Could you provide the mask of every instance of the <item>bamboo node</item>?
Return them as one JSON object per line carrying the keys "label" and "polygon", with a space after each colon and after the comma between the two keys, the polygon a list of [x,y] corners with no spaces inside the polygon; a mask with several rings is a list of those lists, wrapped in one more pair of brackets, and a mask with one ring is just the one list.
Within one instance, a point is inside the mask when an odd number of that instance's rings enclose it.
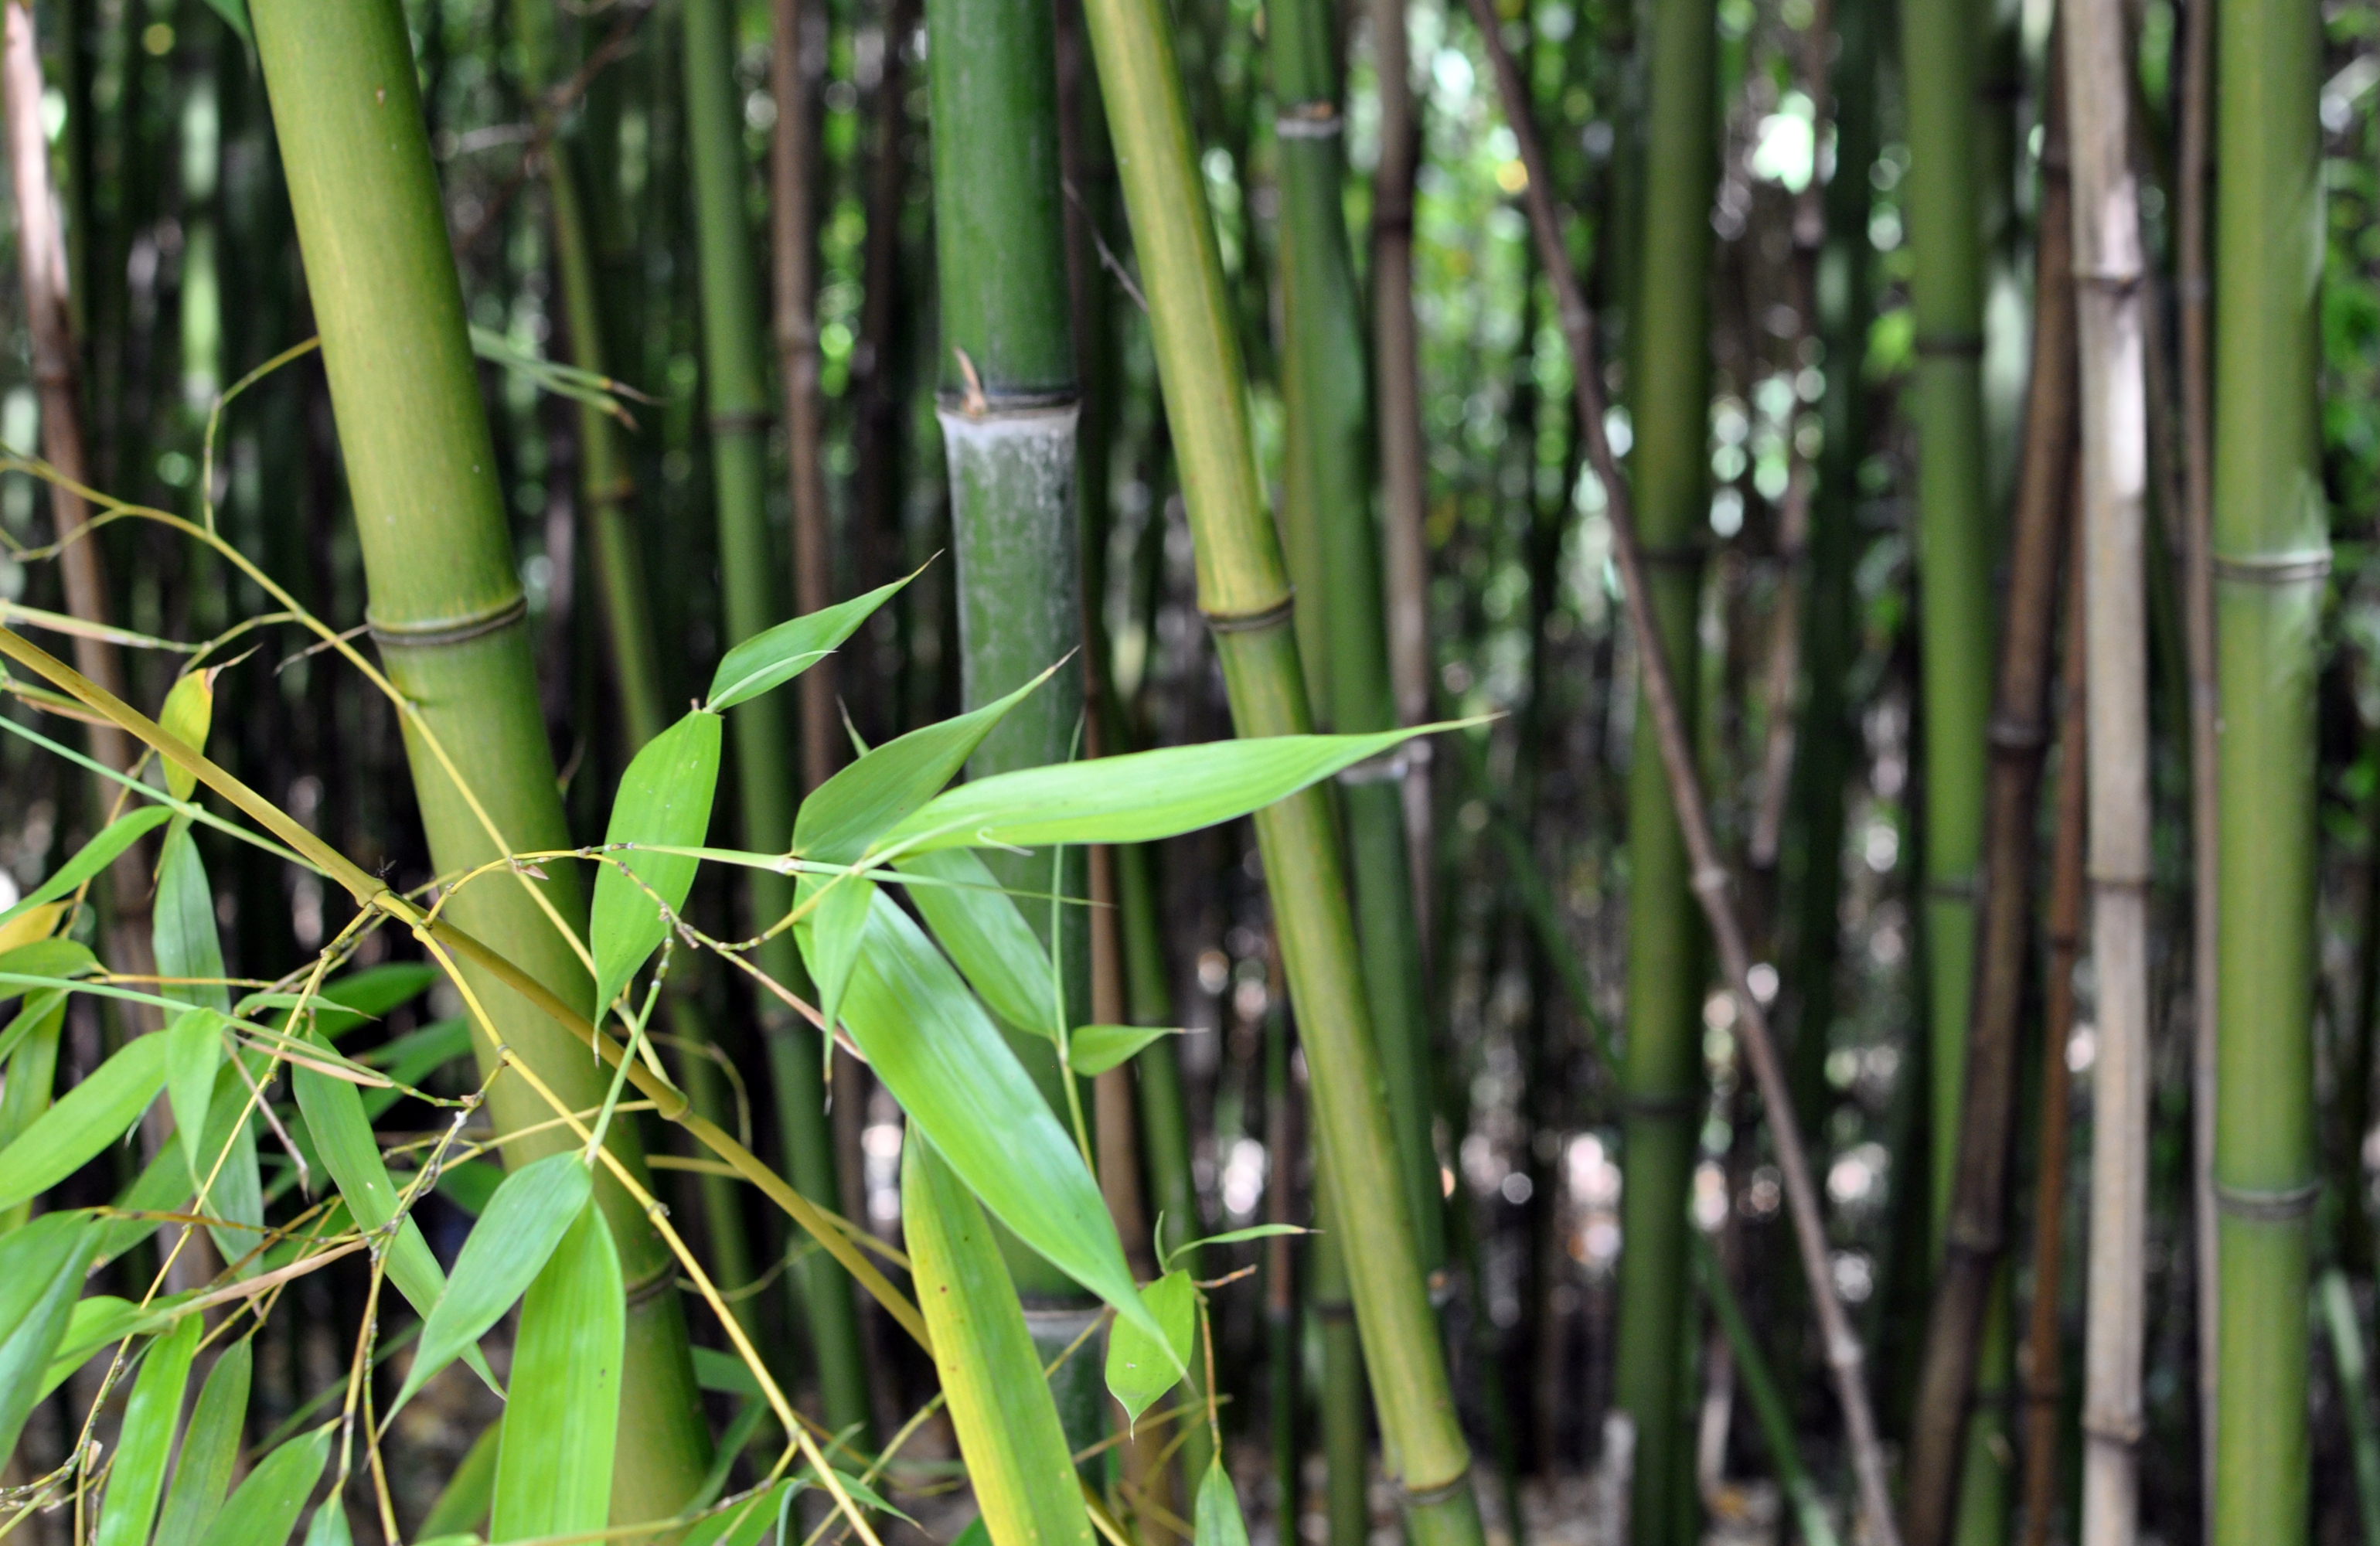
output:
{"label": "bamboo node", "polygon": [[1290,104],[1278,114],[1275,120],[1275,133],[1278,138],[1302,140],[1322,140],[1335,138],[1342,133],[1343,122],[1335,103],[1329,101],[1310,101]]}
{"label": "bamboo node", "polygon": [[1422,1489],[1406,1484],[1403,1488],[1405,1506],[1410,1510],[1432,1507],[1455,1498],[1470,1484],[1472,1466],[1467,1455],[1462,1467],[1451,1479]]}
{"label": "bamboo node", "polygon": [[1409,756],[1409,746],[1396,748],[1366,759],[1340,771],[1335,776],[1341,784],[1351,785],[1400,782],[1407,775],[1414,759]]}
{"label": "bamboo node", "polygon": [[2046,725],[2040,718],[2021,719],[2004,715],[1995,715],[1989,724],[1987,734],[1989,744],[1995,749],[2014,751],[2029,751],[2042,749],[2047,742]]}
{"label": "bamboo node", "polygon": [[2241,584],[2279,585],[2326,578],[2332,567],[2332,554],[2327,548],[2289,553],[2234,556],[2210,553],[2208,563],[2216,580]]}
{"label": "bamboo node", "polygon": [[1914,352],[1920,359],[1979,359],[1984,349],[1984,340],[1979,334],[1920,334],[1914,341]]}
{"label": "bamboo node", "polygon": [[2236,1218],[2255,1222],[2289,1222],[2309,1214],[2324,1186],[2319,1179],[2295,1187],[2274,1189],[2240,1188],[2217,1183],[2213,1187],[2216,1209]]}
{"label": "bamboo node", "polygon": [[1672,1092],[1634,1092],[1622,1095],[1619,1102],[1626,1116],[1660,1119],[1691,1114],[1700,1107],[1705,1099],[1698,1090]]}
{"label": "bamboo node", "polygon": [[516,590],[507,601],[474,614],[405,623],[385,622],[367,616],[367,627],[375,642],[382,647],[431,647],[462,642],[501,630],[526,616],[528,603],[525,593]]}
{"label": "bamboo node", "polygon": [[1691,883],[1693,890],[1700,895],[1710,896],[1724,895],[1731,886],[1731,875],[1724,865],[1714,864],[1698,868],[1694,873]]}
{"label": "bamboo node", "polygon": [[678,1282],[674,1261],[627,1288],[624,1296],[625,1308],[631,1311],[659,1296]]}
{"label": "bamboo node", "polygon": [[706,415],[706,424],[713,434],[764,432],[773,421],[774,415],[765,407],[715,408]]}
{"label": "bamboo node", "polygon": [[1294,609],[1295,590],[1293,585],[1276,603],[1249,613],[1220,613],[1203,608],[1199,609],[1211,633],[1223,634],[1257,631],[1276,626],[1288,620]]}

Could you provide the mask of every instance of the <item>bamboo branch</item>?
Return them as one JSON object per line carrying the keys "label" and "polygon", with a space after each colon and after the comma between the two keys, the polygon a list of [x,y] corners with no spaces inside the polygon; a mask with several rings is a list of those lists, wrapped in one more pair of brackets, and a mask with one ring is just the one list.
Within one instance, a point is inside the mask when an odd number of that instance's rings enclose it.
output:
{"label": "bamboo branch", "polygon": [[1899,1546],[1880,1440],[1864,1382],[1864,1356],[1833,1286],[1824,1216],[1764,1005],[1749,986],[1750,954],[1732,896],[1730,877],[1717,846],[1673,674],[1650,612],[1648,576],[1628,493],[1606,433],[1596,324],[1562,243],[1549,171],[1527,107],[1528,96],[1503,40],[1492,0],[1470,0],[1471,10],[1495,69],[1508,126],[1516,138],[1527,180],[1524,197],[1544,270],[1555,291],[1561,326],[1572,358],[1575,406],[1590,462],[1605,491],[1629,620],[1639,653],[1645,709],[1651,713],[1678,821],[1694,868],[1693,888],[1711,928],[1725,976],[1738,1005],[1737,1031],[1761,1095],[1828,1366],[1843,1413],[1863,1507],[1879,1546]]}

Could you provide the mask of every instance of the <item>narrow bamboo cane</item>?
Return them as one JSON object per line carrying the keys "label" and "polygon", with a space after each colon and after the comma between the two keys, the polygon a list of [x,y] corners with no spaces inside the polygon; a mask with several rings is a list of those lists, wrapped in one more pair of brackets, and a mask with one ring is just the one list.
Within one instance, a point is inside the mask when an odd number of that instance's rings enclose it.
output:
{"label": "narrow bamboo cane", "polygon": [[2213,1191],[2217,1218],[2215,1546],[2291,1546],[2307,1539],[2310,1481],[2307,1388],[2312,1208],[2316,1192],[2312,1031],[2316,975],[2316,642],[2330,549],[2319,461],[2317,275],[2323,256],[2317,100],[2323,40],[2319,16],[2299,5],[2228,0],[2216,13],[2215,245],[2208,267],[2222,276],[2213,298],[2211,544],[2218,705],[2216,1065]]}
{"label": "narrow bamboo cane", "polygon": [[[731,646],[781,621],[765,516],[765,393],[759,308],[745,210],[741,106],[734,88],[734,41],[724,0],[688,0],[683,8],[685,116],[699,266],[705,390],[718,525],[724,643]],[[769,1058],[786,1172],[802,1195],[823,1208],[841,1205],[818,1035],[765,995],[757,1009]],[[771,851],[787,841],[793,825],[795,780],[781,695],[764,695],[730,710],[741,831],[747,845]],[[835,1265],[813,1253],[795,1283],[808,1316],[826,1412],[837,1428],[870,1420],[867,1367],[848,1278]],[[790,879],[759,870],[746,870],[747,903],[755,931],[783,915],[794,902]],[[756,965],[780,982],[806,982],[790,931],[781,931],[755,954]]]}
{"label": "narrow bamboo cane", "polygon": [[[569,846],[529,660],[522,600],[416,84],[416,67],[401,7],[390,0],[323,7],[294,0],[260,0],[250,7],[335,408],[369,583],[369,621],[389,675],[443,747],[469,749],[479,779],[469,801],[419,736],[408,730],[407,747],[433,864],[453,873],[512,852]],[[669,1252],[627,1191],[607,1179],[600,1186],[630,1291],[624,1406],[613,1509],[624,1520],[667,1516],[700,1486],[710,1452]],[[584,928],[585,899],[575,873],[557,869],[548,880],[521,875],[456,895],[447,912],[574,1007],[589,1007],[589,971],[554,923]],[[600,1102],[605,1078],[560,1029],[519,993],[474,968],[474,990],[508,1042],[576,1105]],[[543,1102],[521,1082],[498,1081],[488,1102],[499,1132],[542,1122]],[[634,1124],[619,1123],[609,1139],[632,1176],[642,1170],[641,1142]],[[553,1151],[568,1136],[553,1131],[506,1148],[513,1163]]]}
{"label": "narrow bamboo cane", "polygon": [[1502,41],[1490,0],[1473,0],[1472,11],[1495,69],[1508,126],[1515,135],[1526,177],[1525,199],[1541,262],[1552,285],[1572,365],[1575,405],[1590,462],[1606,491],[1627,614],[1641,653],[1645,712],[1651,720],[1692,870],[1694,890],[1718,946],[1723,974],[1736,998],[1738,1036],[1761,1099],[1826,1356],[1842,1412],[1861,1503],[1872,1538],[1886,1546],[1899,1543],[1881,1448],[1864,1382],[1864,1356],[1834,1290],[1824,1216],[1765,1009],[1748,984],[1751,957],[1731,900],[1730,875],[1718,854],[1672,667],[1651,615],[1647,556],[1635,529],[1629,486],[1621,478],[1605,430],[1595,321],[1577,283],[1562,241],[1544,154],[1526,110],[1526,92]]}
{"label": "narrow bamboo cane", "polygon": [[2129,160],[2127,36],[2119,0],[2071,0],[2065,14],[2078,351],[2082,389],[2091,927],[2099,1051],[2095,1066],[2085,1351],[2083,1496],[2081,1538],[2085,1546],[2131,1546],[2136,1528],[2147,1191],[2149,1015],[2146,894],[2150,865],[2144,524],[2147,446],[2141,286],[2143,272],[2135,182]]}
{"label": "narrow bamboo cane", "polygon": [[[810,10],[805,0],[772,0],[771,81],[776,105],[770,160],[775,340],[782,381],[792,515],[794,594],[797,615],[820,611],[833,600],[833,573],[822,443],[823,403],[815,300],[817,149],[805,30]],[[801,774],[804,792],[814,789],[839,767],[845,740],[837,719],[838,662],[832,655],[811,666],[799,682]]]}
{"label": "narrow bamboo cane", "polygon": [[[1195,542],[1199,605],[1209,622],[1239,732],[1248,736],[1304,731],[1310,724],[1295,643],[1287,631],[1293,599],[1257,476],[1239,347],[1185,106],[1171,18],[1159,0],[1091,0],[1085,6],[1121,166],[1168,416]],[[1475,1546],[1482,1539],[1467,1445],[1457,1423],[1439,1336],[1400,1176],[1378,1054],[1372,1038],[1328,793],[1316,789],[1266,810],[1256,823],[1311,1077],[1316,1133],[1336,1212],[1366,1222],[1366,1270],[1354,1277],[1354,1298],[1383,1433],[1404,1486],[1408,1533],[1417,1546]]]}
{"label": "narrow bamboo cane", "polygon": [[[1372,441],[1368,429],[1364,325],[1343,212],[1342,119],[1330,6],[1324,0],[1277,0],[1267,32],[1274,91],[1280,187],[1281,361],[1285,413],[1281,524],[1316,648],[1301,634],[1301,656],[1319,727],[1348,734],[1391,728],[1399,716],[1390,670],[1399,646],[1383,615],[1380,546],[1370,510]],[[1388,1088],[1402,1173],[1426,1271],[1445,1265],[1443,1199],[1431,1134],[1429,1034],[1405,805],[1397,786],[1414,764],[1401,756],[1340,776],[1366,992]]]}
{"label": "narrow bamboo cane", "polygon": [[2033,361],[2005,615],[1995,691],[1973,1017],[1958,1140],[1958,1163],[1929,1318],[1903,1497],[1904,1534],[1912,1546],[1934,1546],[1949,1539],[1965,1467],[1998,1464],[1990,1446],[1968,1439],[1998,1436],[2001,1414],[1973,1409],[1987,1313],[2006,1297],[2004,1254],[2027,949],[2032,932],[2037,785],[2046,736],[2059,563],[2067,540],[2076,452],[2075,315],[2059,39],[2052,38],[2040,187]]}
{"label": "narrow bamboo cane", "polygon": [[2334,1266],[2321,1273],[2316,1295],[2330,1339],[2349,1437],[2362,1536],[2366,1542],[2380,1540],[2380,1431],[2374,1423],[2369,1360],[2351,1286],[2345,1272]]}
{"label": "narrow bamboo cane", "polygon": [[[1417,101],[1412,87],[1406,0],[1368,0],[1378,103],[1380,154],[1374,173],[1371,240],[1372,357],[1381,485],[1380,543],[1386,578],[1389,664],[1400,724],[1427,723],[1434,698],[1428,619],[1428,555],[1424,527],[1427,510],[1427,448],[1420,407],[1418,334],[1413,300],[1414,201],[1423,143]],[[1436,860],[1430,764],[1421,743],[1415,743],[1401,787],[1416,914],[1425,976],[1430,964],[1435,918],[1428,883]]]}
{"label": "narrow bamboo cane", "polygon": [[[872,105],[874,127],[868,162],[865,232],[861,254],[862,297],[858,330],[847,384],[855,474],[850,540],[861,585],[870,590],[902,572],[900,501],[902,441],[894,353],[899,341],[902,290],[902,215],[908,190],[909,158],[904,142],[910,77],[905,43],[917,30],[921,0],[885,0],[880,72]],[[880,739],[899,723],[890,706],[872,707],[866,699],[883,696],[896,682],[870,668],[865,676],[871,689],[852,706],[862,726]]]}
{"label": "narrow bamboo cane", "polygon": [[2211,534],[2212,453],[2207,250],[2208,155],[2214,43],[2214,0],[2194,0],[2184,6],[2181,98],[2175,169],[2177,220],[2174,240],[2178,286],[2180,407],[2183,449],[2183,620],[2189,684],[2192,876],[2192,1136],[2193,1283],[2196,1303],[2203,1528],[2212,1535],[2216,1492],[2216,1372],[2219,1366],[2217,1225],[2214,1175],[2216,1126],[2219,929],[2219,739]]}
{"label": "narrow bamboo cane", "polygon": [[2061,672],[2060,761],[2046,933],[2040,1117],[2033,1228],[2034,1297],[2030,1308],[2026,1345],[2024,1481],[2021,1546],[2046,1546],[2060,1481],[2060,1412],[2062,1397],[2060,1310],[2065,1212],[2071,1121],[2071,1077],[2066,1051],[2075,1018],[2074,973],[2081,953],[2085,873],[2087,690],[2084,666],[2082,532],[2078,525],[2071,533]]}

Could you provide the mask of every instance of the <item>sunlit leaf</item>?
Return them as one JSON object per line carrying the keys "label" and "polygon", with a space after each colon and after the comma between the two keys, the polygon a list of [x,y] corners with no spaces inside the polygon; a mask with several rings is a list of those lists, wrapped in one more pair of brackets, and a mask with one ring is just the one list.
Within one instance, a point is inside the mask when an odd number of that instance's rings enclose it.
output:
{"label": "sunlit leaf", "polygon": [[250,1340],[242,1339],[223,1349],[205,1382],[187,1430],[153,1540],[153,1546],[196,1546],[215,1518],[230,1482],[241,1443],[252,1370],[252,1353]]}
{"label": "sunlit leaf", "polygon": [[[18,1012],[0,1032],[0,1064],[6,1064],[22,1041],[44,1029],[45,1022],[54,1022],[62,1016],[67,994],[57,991],[43,991],[29,993]],[[0,1116],[0,1149],[14,1138],[17,1127]],[[44,1099],[48,1091],[49,1077],[45,1075],[41,1080]],[[55,1025],[48,1026],[49,1033],[55,1034]]]}
{"label": "sunlit leaf", "polygon": [[1234,1488],[1219,1454],[1199,1485],[1195,1504],[1194,1546],[1248,1546],[1249,1537]]}
{"label": "sunlit leaf", "polygon": [[832,863],[847,862],[861,856],[880,835],[928,804],[954,777],[979,743],[1014,706],[1049,678],[1054,666],[1014,692],[973,711],[895,738],[845,765],[814,790],[798,810],[793,838],[794,852],[805,858]]}
{"label": "sunlit leaf", "polygon": [[795,934],[817,989],[822,1019],[829,1028],[837,1025],[853,969],[858,958],[877,886],[865,877],[851,877],[831,882],[805,876],[801,894],[818,898]]}
{"label": "sunlit leaf", "polygon": [[1120,1066],[1145,1048],[1164,1037],[1182,1034],[1178,1029],[1133,1026],[1095,1025],[1077,1028],[1070,1032],[1068,1040],[1069,1061],[1076,1075],[1091,1078]]}
{"label": "sunlit leaf", "polygon": [[91,838],[67,864],[13,906],[0,913],[0,925],[5,925],[38,907],[65,898],[111,863],[142,835],[166,822],[174,813],[168,807],[148,806],[121,816]]}
{"label": "sunlit leaf", "polygon": [[[716,714],[696,710],[659,735],[638,751],[622,778],[606,833],[606,845],[636,844],[676,847],[698,847],[707,834],[719,768],[722,720]],[[638,850],[616,856],[636,879],[611,863],[601,866],[595,883],[590,931],[596,965],[597,1004],[607,1007],[664,938],[669,926],[663,908],[673,917],[683,907],[699,862],[685,856]]]}
{"label": "sunlit leaf", "polygon": [[1185,1255],[1208,1247],[1226,1245],[1269,1237],[1303,1236],[1313,1232],[1297,1225],[1283,1223],[1262,1223],[1187,1241],[1164,1253],[1164,1260],[1169,1264]]}
{"label": "sunlit leaf", "polygon": [[[166,732],[193,749],[203,752],[211,728],[216,668],[202,668],[181,675],[171,686],[158,717],[158,724]],[[196,788],[196,776],[170,759],[163,763],[168,791],[177,799],[188,801]]]}
{"label": "sunlit leaf", "polygon": [[204,1328],[201,1316],[190,1314],[148,1348],[129,1397],[100,1514],[95,1546],[143,1546],[158,1505],[191,1363]]}
{"label": "sunlit leaf", "polygon": [[42,939],[52,934],[68,911],[68,903],[54,902],[23,908],[11,908],[9,921],[0,924],[0,956]]}
{"label": "sunlit leaf", "polygon": [[352,1546],[352,1533],[343,1503],[334,1495],[318,1506],[310,1519],[304,1540],[304,1546]]}
{"label": "sunlit leaf", "polygon": [[38,1117],[15,1141],[0,1151],[0,1210],[28,1200],[59,1182],[121,1138],[164,1086],[166,1046],[163,1037],[142,1036],[128,1042]]}
{"label": "sunlit leaf", "polygon": [[224,1017],[213,1009],[200,1007],[184,1011],[164,1031],[166,1089],[182,1149],[193,1176],[204,1175],[201,1145],[206,1130],[211,1102],[224,1054]]}
{"label": "sunlit leaf", "polygon": [[953,848],[905,859],[894,867],[902,873],[928,878],[940,883],[912,885],[907,891],[937,939],[992,1013],[1016,1029],[1053,1038],[1058,1016],[1056,992],[1047,951],[1018,907],[984,862],[968,849]]}
{"label": "sunlit leaf", "polygon": [[164,997],[228,1014],[231,1006],[216,922],[213,898],[200,856],[188,829],[177,827],[168,832],[163,846],[152,913],[152,943],[159,974],[170,980],[159,988]]}
{"label": "sunlit leaf", "polygon": [[1022,770],[970,781],[939,796],[874,836],[874,850],[917,851],[956,846],[1034,846],[1054,843],[1137,843],[1160,840],[1248,814],[1416,736],[1451,726],[1435,725],[1356,736],[1290,736],[1223,741]]}
{"label": "sunlit leaf", "polygon": [[[99,963],[87,946],[70,938],[52,937],[28,942],[0,955],[0,972],[23,976],[68,979],[94,969]],[[0,986],[0,1000],[26,991],[11,986]]]}
{"label": "sunlit leaf", "polygon": [[1196,1340],[1196,1290],[1187,1272],[1174,1271],[1139,1290],[1143,1302],[1165,1333],[1160,1345],[1137,1324],[1119,1320],[1111,1330],[1105,1367],[1106,1384],[1132,1422],[1181,1381]]}
{"label": "sunlit leaf", "polygon": [[1092,1536],[1064,1432],[1014,1287],[983,1211],[935,1144],[913,1138],[902,1147],[903,1221],[921,1305],[932,1335],[935,1365],[976,1499],[993,1540],[1006,1546],[1092,1546]]}
{"label": "sunlit leaf", "polygon": [[0,1237],[0,1455],[11,1453],[42,1389],[42,1376],[66,1333],[91,1260],[91,1232],[90,1215],[79,1211],[46,1214]]}
{"label": "sunlit leaf", "polygon": [[319,1480],[338,1425],[334,1421],[283,1444],[265,1456],[234,1491],[201,1539],[201,1546],[284,1546]]}
{"label": "sunlit leaf", "polygon": [[592,1180],[575,1149],[537,1160],[506,1176],[465,1242],[444,1291],[428,1315],[417,1351],[392,1412],[496,1323],[528,1287],[586,1206]]}
{"label": "sunlit leaf", "polygon": [[728,650],[715,672],[706,707],[715,712],[747,700],[784,683],[832,651],[883,603],[915,578],[915,573],[856,598],[778,625]]}
{"label": "sunlit leaf", "polygon": [[511,1369],[511,1395],[500,1442],[490,1534],[495,1540],[601,1529],[608,1521],[625,1332],[623,1279],[609,1229],[599,1208],[587,1201],[530,1285],[524,1300]]}

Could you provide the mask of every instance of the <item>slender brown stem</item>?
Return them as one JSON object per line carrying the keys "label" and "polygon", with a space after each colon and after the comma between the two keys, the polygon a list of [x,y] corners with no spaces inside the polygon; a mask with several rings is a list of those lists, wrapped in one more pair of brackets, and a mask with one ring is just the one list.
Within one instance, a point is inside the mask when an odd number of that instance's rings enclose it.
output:
{"label": "slender brown stem", "polygon": [[2058,42],[2052,40],[2037,243],[2034,358],[2007,602],[1991,725],[1982,896],[1978,914],[1973,1010],[1965,1072],[1957,1167],[1928,1326],[1904,1495],[1903,1532],[1912,1546],[1937,1546],[1950,1536],[1985,1313],[2006,1242],[2010,1154],[2026,951],[2030,937],[2035,797],[2046,737],[2058,565],[2069,524],[2077,446],[2074,300]]}
{"label": "slender brown stem", "polygon": [[1637,536],[1629,494],[1605,431],[1596,324],[1560,236],[1549,170],[1529,114],[1527,92],[1503,41],[1492,0],[1471,0],[1471,9],[1495,70],[1509,128],[1516,138],[1527,180],[1524,197],[1542,265],[1552,286],[1572,359],[1575,408],[1591,464],[1605,491],[1627,613],[1640,658],[1645,708],[1651,714],[1678,821],[1693,868],[1693,888],[1708,922],[1738,1010],[1736,1030],[1759,1090],[1829,1369],[1842,1412],[1862,1504],[1874,1540],[1884,1546],[1899,1544],[1881,1445],[1864,1380],[1864,1356],[1834,1288],[1824,1216],[1765,1008],[1749,985],[1752,957],[1731,893],[1731,878],[1718,851],[1673,671],[1650,613],[1647,564]]}

